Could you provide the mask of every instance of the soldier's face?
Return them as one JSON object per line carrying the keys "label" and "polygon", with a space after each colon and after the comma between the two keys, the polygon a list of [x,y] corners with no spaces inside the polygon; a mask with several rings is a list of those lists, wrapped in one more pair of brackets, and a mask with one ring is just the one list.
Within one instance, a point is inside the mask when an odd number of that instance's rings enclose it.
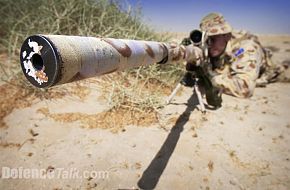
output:
{"label": "soldier's face", "polygon": [[209,55],[212,57],[217,57],[221,55],[224,51],[226,47],[228,40],[227,36],[223,34],[219,35],[211,36],[208,38],[209,51]]}

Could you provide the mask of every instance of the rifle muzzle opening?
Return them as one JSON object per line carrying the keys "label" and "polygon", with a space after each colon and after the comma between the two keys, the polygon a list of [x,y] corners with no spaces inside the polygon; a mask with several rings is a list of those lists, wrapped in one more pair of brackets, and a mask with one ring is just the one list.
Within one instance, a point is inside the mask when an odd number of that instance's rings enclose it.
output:
{"label": "rifle muzzle opening", "polygon": [[36,54],[34,54],[31,59],[32,65],[36,71],[40,71],[43,70],[44,66],[43,60],[41,56],[42,55]]}

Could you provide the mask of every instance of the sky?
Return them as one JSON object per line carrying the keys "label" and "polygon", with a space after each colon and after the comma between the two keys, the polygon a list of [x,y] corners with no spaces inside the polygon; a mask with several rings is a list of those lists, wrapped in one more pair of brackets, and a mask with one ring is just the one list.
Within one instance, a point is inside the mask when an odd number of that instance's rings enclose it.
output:
{"label": "sky", "polygon": [[199,23],[203,16],[204,16],[211,12],[218,12],[222,13],[227,21],[232,25],[234,29],[244,29],[256,34],[290,34],[290,0],[262,0],[258,1],[254,0],[126,0],[130,5],[142,7],[143,20],[157,31],[188,32],[199,27]]}

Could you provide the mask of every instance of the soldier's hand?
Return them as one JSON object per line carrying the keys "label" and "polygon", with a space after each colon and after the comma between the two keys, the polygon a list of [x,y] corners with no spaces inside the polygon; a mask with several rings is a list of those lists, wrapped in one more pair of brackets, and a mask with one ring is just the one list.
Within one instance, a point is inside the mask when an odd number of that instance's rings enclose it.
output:
{"label": "soldier's hand", "polygon": [[196,64],[194,65],[199,66],[204,59],[203,54],[203,52],[201,48],[191,45],[187,45],[189,46],[186,46],[185,53],[185,60],[189,63]]}

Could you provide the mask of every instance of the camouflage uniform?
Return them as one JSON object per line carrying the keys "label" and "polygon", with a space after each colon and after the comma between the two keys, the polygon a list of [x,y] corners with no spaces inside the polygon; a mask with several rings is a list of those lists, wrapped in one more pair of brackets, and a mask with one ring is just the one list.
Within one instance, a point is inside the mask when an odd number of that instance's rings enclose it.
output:
{"label": "camouflage uniform", "polygon": [[214,87],[221,89],[223,93],[229,94],[234,96],[246,98],[252,96],[255,86],[259,85],[263,85],[270,82],[273,82],[278,75],[283,71],[283,68],[275,65],[271,61],[269,52],[262,47],[257,37],[244,31],[233,31],[230,25],[226,22],[221,14],[215,13],[211,13],[202,19],[200,26],[201,30],[206,32],[208,36],[231,33],[232,37],[228,42],[225,50],[223,54],[217,58],[210,58],[210,64],[204,64],[203,66],[209,77]]}

